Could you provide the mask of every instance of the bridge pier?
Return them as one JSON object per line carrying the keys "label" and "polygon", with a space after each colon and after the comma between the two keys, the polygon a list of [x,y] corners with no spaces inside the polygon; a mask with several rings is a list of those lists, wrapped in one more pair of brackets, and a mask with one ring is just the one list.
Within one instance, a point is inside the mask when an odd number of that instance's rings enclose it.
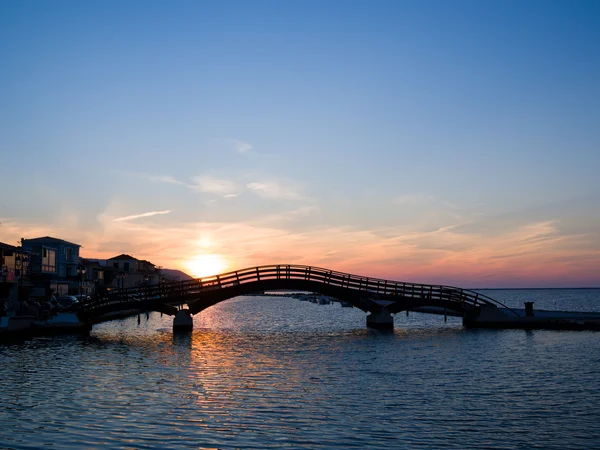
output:
{"label": "bridge pier", "polygon": [[394,325],[393,318],[387,308],[381,308],[378,312],[372,311],[367,317],[367,327],[371,328],[382,329],[393,329]]}
{"label": "bridge pier", "polygon": [[173,332],[184,331],[193,331],[193,319],[190,312],[186,309],[187,310],[179,310],[176,314],[173,321]]}

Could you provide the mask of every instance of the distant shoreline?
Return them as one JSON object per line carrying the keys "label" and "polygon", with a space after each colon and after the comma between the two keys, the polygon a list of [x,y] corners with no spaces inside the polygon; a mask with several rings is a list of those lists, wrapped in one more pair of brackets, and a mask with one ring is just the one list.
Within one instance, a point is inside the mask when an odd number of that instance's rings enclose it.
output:
{"label": "distant shoreline", "polygon": [[521,288],[469,288],[469,290],[477,291],[486,290],[581,290],[600,289],[600,287],[562,287],[558,288],[548,287],[539,287],[535,288],[529,287],[525,287]]}
{"label": "distant shoreline", "polygon": [[[600,290],[600,287],[563,287],[559,288],[545,287],[538,287],[536,288],[526,287],[524,288],[461,288],[463,289],[473,291],[484,291],[517,290]],[[275,292],[279,293],[273,295],[283,295],[287,293],[311,292],[309,291],[285,290],[278,291],[279,290],[273,290],[263,293],[266,294],[272,294]],[[262,294],[252,294],[255,295],[264,295]]]}

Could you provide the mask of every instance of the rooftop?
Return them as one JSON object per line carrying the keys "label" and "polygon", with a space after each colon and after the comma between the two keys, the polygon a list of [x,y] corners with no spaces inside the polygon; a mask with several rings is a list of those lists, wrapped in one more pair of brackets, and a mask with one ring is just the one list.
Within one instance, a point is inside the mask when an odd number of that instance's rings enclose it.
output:
{"label": "rooftop", "polygon": [[48,236],[43,237],[30,239],[24,239],[23,242],[26,243],[36,243],[53,242],[65,244],[74,246],[81,247],[81,245],[60,239]]}
{"label": "rooftop", "polygon": [[111,258],[110,258],[106,261],[117,260],[136,260],[137,262],[137,258],[135,258],[127,254],[121,254],[121,255]]}
{"label": "rooftop", "polygon": [[0,243],[0,248],[1,250],[5,250],[18,251],[19,249],[19,247],[13,246],[12,245],[1,242]]}

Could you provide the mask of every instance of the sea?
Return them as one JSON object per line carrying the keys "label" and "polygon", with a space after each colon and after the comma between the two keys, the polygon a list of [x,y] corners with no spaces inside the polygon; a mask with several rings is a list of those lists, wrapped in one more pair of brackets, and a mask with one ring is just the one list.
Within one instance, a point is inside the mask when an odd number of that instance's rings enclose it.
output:
{"label": "sea", "polygon": [[[578,331],[464,329],[459,318],[413,313],[396,314],[394,331],[367,330],[365,313],[356,309],[341,307],[339,303],[320,305],[283,296],[242,296],[220,303],[194,316],[194,332],[172,334],[172,316],[150,313],[95,325],[89,335],[65,335],[28,338],[0,344],[0,449],[506,449],[600,449],[600,332]],[[512,307],[523,307],[524,301],[533,301],[535,309],[600,311],[600,289],[492,290],[480,291]]]}

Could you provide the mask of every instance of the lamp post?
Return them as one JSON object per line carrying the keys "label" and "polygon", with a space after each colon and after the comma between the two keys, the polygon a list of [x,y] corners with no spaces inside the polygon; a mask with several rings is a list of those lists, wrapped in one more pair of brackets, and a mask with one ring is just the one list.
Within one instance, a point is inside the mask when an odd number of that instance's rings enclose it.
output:
{"label": "lamp post", "polygon": [[79,264],[77,268],[76,267],[76,272],[79,277],[79,299],[81,302],[81,295],[83,280],[84,274],[85,276],[86,271],[85,267],[80,264]]}
{"label": "lamp post", "polygon": [[23,273],[25,270],[26,265],[28,261],[27,255],[21,253],[15,256],[15,269],[19,269],[20,275],[19,283],[18,296],[19,300],[23,301],[23,295],[22,291],[23,287]]}
{"label": "lamp post", "polygon": [[148,298],[148,286],[150,278],[151,277],[147,274],[146,274],[143,279],[144,291],[144,299],[147,300]]}
{"label": "lamp post", "polygon": [[[123,272],[119,272],[117,275],[117,284],[120,289],[123,289],[124,287],[124,283],[125,273]],[[120,283],[120,287],[119,285]]]}

